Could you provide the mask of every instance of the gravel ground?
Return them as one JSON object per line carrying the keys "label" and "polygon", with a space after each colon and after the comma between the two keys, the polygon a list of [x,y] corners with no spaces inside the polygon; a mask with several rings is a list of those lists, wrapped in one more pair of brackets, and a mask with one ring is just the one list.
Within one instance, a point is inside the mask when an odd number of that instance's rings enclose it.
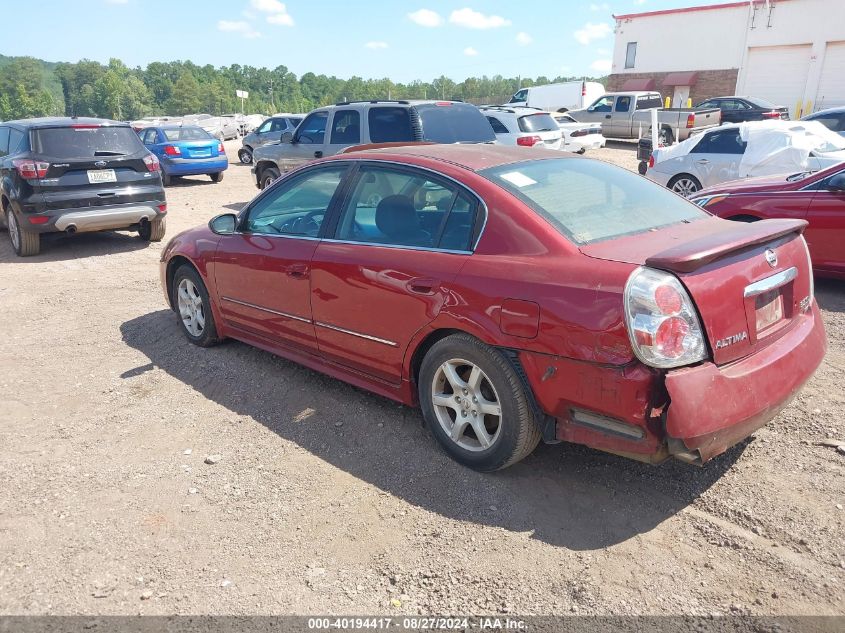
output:
{"label": "gravel ground", "polygon": [[[655,468],[573,445],[542,446],[521,464],[500,473],[481,476],[449,460],[422,426],[419,413],[234,341],[207,351],[186,343],[159,290],[157,263],[163,244],[146,245],[130,234],[111,233],[60,239],[34,258],[15,260],[5,235],[0,236],[0,482],[0,614],[230,614],[499,613],[538,614],[842,614],[845,580],[845,456],[824,442],[845,439],[845,283],[818,281],[817,290],[831,344],[826,361],[795,402],[752,439],[700,469],[673,462]],[[237,209],[255,194],[248,168],[233,163],[220,185],[198,176],[168,190],[169,236],[228,209]],[[618,143],[589,155],[635,169],[634,145]]]}

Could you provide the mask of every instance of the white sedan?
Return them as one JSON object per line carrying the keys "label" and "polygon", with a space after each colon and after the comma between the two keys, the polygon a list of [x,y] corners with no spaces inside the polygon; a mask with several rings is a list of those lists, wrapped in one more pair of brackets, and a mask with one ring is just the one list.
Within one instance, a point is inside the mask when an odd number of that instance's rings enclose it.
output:
{"label": "white sedan", "polygon": [[578,122],[567,113],[552,113],[552,117],[560,128],[563,135],[564,143],[563,150],[582,154],[588,149],[597,149],[605,146],[606,140],[602,133],[601,125]]}
{"label": "white sedan", "polygon": [[654,151],[646,172],[648,178],[686,197],[704,188],[743,178],[819,170],[845,161],[845,139],[816,122],[802,121],[761,121],[725,125],[692,137],[681,143]]}

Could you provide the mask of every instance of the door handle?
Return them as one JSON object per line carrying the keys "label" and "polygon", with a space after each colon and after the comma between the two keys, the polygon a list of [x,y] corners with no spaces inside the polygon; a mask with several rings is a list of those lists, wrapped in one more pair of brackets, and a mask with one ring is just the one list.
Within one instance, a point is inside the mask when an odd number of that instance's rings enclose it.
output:
{"label": "door handle", "polygon": [[407,282],[407,286],[410,291],[417,294],[424,294],[428,295],[433,293],[439,286],[440,281],[430,278],[421,278],[414,278]]}
{"label": "door handle", "polygon": [[611,119],[612,117],[612,115],[610,114],[606,114],[604,118],[607,119]]}
{"label": "door handle", "polygon": [[706,159],[700,159],[695,161],[696,164],[705,165],[709,164],[710,161]]}
{"label": "door handle", "polygon": [[314,154],[315,158],[322,158],[323,156],[323,152],[318,150],[319,151],[315,151]]}
{"label": "door handle", "polygon": [[304,264],[292,264],[286,268],[287,274],[291,277],[299,279],[305,279],[308,275],[308,266]]}

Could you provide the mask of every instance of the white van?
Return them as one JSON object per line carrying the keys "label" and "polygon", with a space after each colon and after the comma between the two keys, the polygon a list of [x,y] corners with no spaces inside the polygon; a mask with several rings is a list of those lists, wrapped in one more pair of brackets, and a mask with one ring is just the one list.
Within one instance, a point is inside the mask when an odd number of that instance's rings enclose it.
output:
{"label": "white van", "polygon": [[517,107],[521,106],[538,108],[549,112],[564,112],[571,110],[581,109],[591,104],[605,93],[604,85],[596,82],[576,81],[561,83],[549,84],[524,88],[515,93],[507,105]]}

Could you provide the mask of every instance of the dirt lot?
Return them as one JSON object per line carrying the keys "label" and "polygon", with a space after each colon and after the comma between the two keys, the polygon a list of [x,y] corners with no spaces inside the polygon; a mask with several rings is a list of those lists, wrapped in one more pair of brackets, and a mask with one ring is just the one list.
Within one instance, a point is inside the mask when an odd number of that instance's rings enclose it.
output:
{"label": "dirt lot", "polygon": [[[796,401],[753,439],[701,469],[674,462],[654,468],[572,445],[542,446],[521,464],[499,474],[483,475],[462,468],[445,456],[422,426],[420,414],[234,341],[207,351],[187,343],[159,290],[157,263],[163,244],[147,246],[129,234],[82,235],[47,245],[38,258],[15,259],[5,234],[0,235],[0,506],[0,614],[282,613],[755,614],[845,614],[845,455],[821,442],[845,438],[845,283],[819,281],[816,288],[831,342],[826,362]],[[198,177],[168,190],[170,235],[241,205],[255,194],[248,168],[233,163],[220,185]],[[590,154],[634,168],[633,145],[620,145]]]}

